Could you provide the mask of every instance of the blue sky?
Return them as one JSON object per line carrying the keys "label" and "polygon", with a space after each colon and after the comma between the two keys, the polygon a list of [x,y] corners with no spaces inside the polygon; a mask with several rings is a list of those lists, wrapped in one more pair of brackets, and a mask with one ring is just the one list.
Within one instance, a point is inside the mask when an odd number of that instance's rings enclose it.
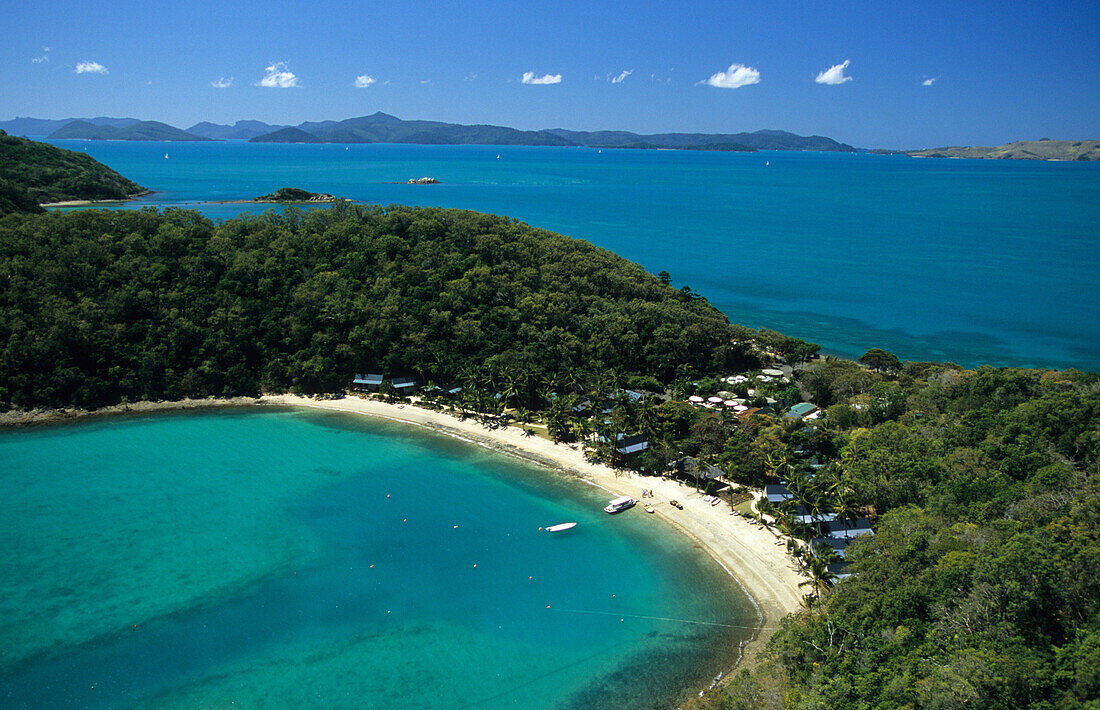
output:
{"label": "blue sky", "polygon": [[205,2],[189,3],[19,3],[5,9],[6,39],[0,47],[0,117],[132,116],[187,127],[203,119],[223,124],[246,118],[284,124],[367,115],[380,110],[404,118],[504,125],[528,129],[736,132],[772,128],[828,136],[862,147],[910,148],[955,144],[998,144],[1016,139],[1100,137],[1100,3],[1096,0],[1025,4],[997,2],[700,3],[637,3],[566,0],[557,3],[393,1],[355,3],[321,0],[309,3]]}

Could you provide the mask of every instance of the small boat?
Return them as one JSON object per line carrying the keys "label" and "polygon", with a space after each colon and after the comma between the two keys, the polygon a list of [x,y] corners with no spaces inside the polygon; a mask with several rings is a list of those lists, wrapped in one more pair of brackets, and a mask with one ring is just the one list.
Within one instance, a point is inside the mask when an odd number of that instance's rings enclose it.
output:
{"label": "small boat", "polygon": [[164,158],[165,159],[169,159],[169,157],[168,153],[165,153]]}
{"label": "small boat", "polygon": [[637,501],[629,496],[622,496],[611,501],[603,510],[611,515],[633,507]]}
{"label": "small boat", "polygon": [[703,497],[703,501],[706,502],[710,503],[716,499],[716,497],[711,495],[708,495]]}
{"label": "small boat", "polygon": [[559,532],[567,530],[574,528],[578,524],[575,522],[566,522],[545,528],[547,532]]}
{"label": "small boat", "polygon": [[644,509],[646,513],[652,514],[656,512],[654,508],[651,504],[647,503],[643,505],[643,509]]}
{"label": "small boat", "polygon": [[720,500],[716,495],[712,501],[711,500],[711,505],[714,506],[718,505],[720,502]]}
{"label": "small boat", "polygon": [[678,509],[683,510],[683,505],[677,501],[675,500],[671,500],[669,504]]}

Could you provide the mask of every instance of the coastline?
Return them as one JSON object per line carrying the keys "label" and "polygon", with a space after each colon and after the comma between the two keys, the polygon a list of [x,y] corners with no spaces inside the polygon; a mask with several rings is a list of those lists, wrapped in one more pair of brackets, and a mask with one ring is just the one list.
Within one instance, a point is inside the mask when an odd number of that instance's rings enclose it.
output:
{"label": "coastline", "polygon": [[[581,445],[558,444],[539,437],[527,436],[517,427],[489,428],[474,417],[461,420],[451,414],[404,404],[392,404],[351,395],[338,399],[317,399],[295,395],[284,394],[220,399],[213,398],[120,404],[93,411],[74,409],[58,410],[14,411],[0,414],[0,427],[17,427],[67,422],[88,417],[259,405],[309,408],[369,416],[421,427],[490,447],[495,450],[571,475],[581,482],[604,489],[610,497],[626,495],[639,499],[643,488],[651,490],[655,497],[644,499],[654,505],[658,517],[700,545],[752,599],[757,610],[759,629],[751,641],[745,645],[737,669],[752,666],[782,617],[801,608],[800,582],[804,580],[774,533],[740,516],[731,515],[727,505],[710,506],[694,488],[669,479],[620,471],[585,460]],[[668,504],[672,498],[683,503],[682,511]]]}
{"label": "coastline", "polygon": [[130,202],[138,198],[155,194],[154,190],[144,190],[122,199],[90,200],[70,200],[47,203],[40,203],[39,206],[45,209],[63,207],[78,207],[119,204]]}

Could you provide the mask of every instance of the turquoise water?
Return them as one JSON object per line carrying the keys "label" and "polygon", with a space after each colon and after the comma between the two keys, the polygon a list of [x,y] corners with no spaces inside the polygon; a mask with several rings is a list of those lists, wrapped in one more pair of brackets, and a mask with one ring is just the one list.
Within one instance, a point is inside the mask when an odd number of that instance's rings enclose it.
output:
{"label": "turquoise water", "polygon": [[[989,364],[1100,369],[1100,165],[1084,163],[911,159],[906,157],[792,152],[732,153],[478,146],[309,145],[52,141],[61,146],[86,152],[159,193],[137,204],[180,205],[207,200],[246,199],[289,185],[370,202],[446,206],[504,214],[608,248],[654,272],[669,270],[677,286],[688,284],[737,322],[769,327],[822,344],[827,352],[857,357],[871,347],[883,347],[906,359],[950,360],[966,366]],[[215,218],[267,207],[211,204],[200,209]],[[423,186],[393,184],[428,174],[443,184]]]}
{"label": "turquoise water", "polygon": [[[607,494],[464,442],[366,418],[306,411],[230,411],[111,418],[0,434],[0,639],[0,706],[11,708],[105,707],[319,707],[440,708],[667,707],[731,663],[758,615],[723,571],[684,538],[636,510],[612,518],[600,511]],[[570,520],[580,525],[568,534],[541,533],[540,526]]]}

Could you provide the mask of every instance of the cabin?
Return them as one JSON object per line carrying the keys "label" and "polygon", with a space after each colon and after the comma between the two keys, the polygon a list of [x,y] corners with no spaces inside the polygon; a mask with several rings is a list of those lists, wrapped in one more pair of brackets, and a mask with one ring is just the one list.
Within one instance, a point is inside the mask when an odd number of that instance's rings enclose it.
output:
{"label": "cabin", "polygon": [[682,473],[695,479],[701,486],[711,481],[719,479],[725,474],[722,470],[710,464],[706,464],[691,456],[685,456],[669,464],[671,467]]}
{"label": "cabin", "polygon": [[870,521],[866,518],[860,518],[854,521],[848,520],[838,520],[824,521],[818,524],[818,529],[823,537],[838,539],[849,539],[868,534],[873,534],[873,530],[871,526]]}
{"label": "cabin", "polygon": [[852,540],[845,538],[813,538],[810,542],[811,553],[818,558],[825,548],[832,548],[840,558],[844,558],[846,549]]}
{"label": "cabin", "polygon": [[378,392],[384,378],[382,374],[355,374],[352,384],[353,389],[370,391],[373,392]]}
{"label": "cabin", "polygon": [[811,402],[804,402],[792,406],[785,417],[792,419],[802,419],[811,418],[815,413],[819,412],[819,408]]}
{"label": "cabin", "polygon": [[407,396],[418,390],[419,383],[416,377],[410,376],[396,377],[391,379],[391,383],[396,393],[400,396]]}
{"label": "cabin", "polygon": [[632,456],[640,453],[648,448],[648,439],[643,433],[630,436],[620,435],[616,443],[616,451],[619,455],[626,456]]}
{"label": "cabin", "polygon": [[792,499],[793,495],[789,490],[785,484],[766,484],[764,492],[766,499],[772,503],[778,503]]}
{"label": "cabin", "polygon": [[810,525],[836,520],[836,514],[829,512],[811,512],[801,504],[796,504],[793,510],[794,519],[800,523]]}

